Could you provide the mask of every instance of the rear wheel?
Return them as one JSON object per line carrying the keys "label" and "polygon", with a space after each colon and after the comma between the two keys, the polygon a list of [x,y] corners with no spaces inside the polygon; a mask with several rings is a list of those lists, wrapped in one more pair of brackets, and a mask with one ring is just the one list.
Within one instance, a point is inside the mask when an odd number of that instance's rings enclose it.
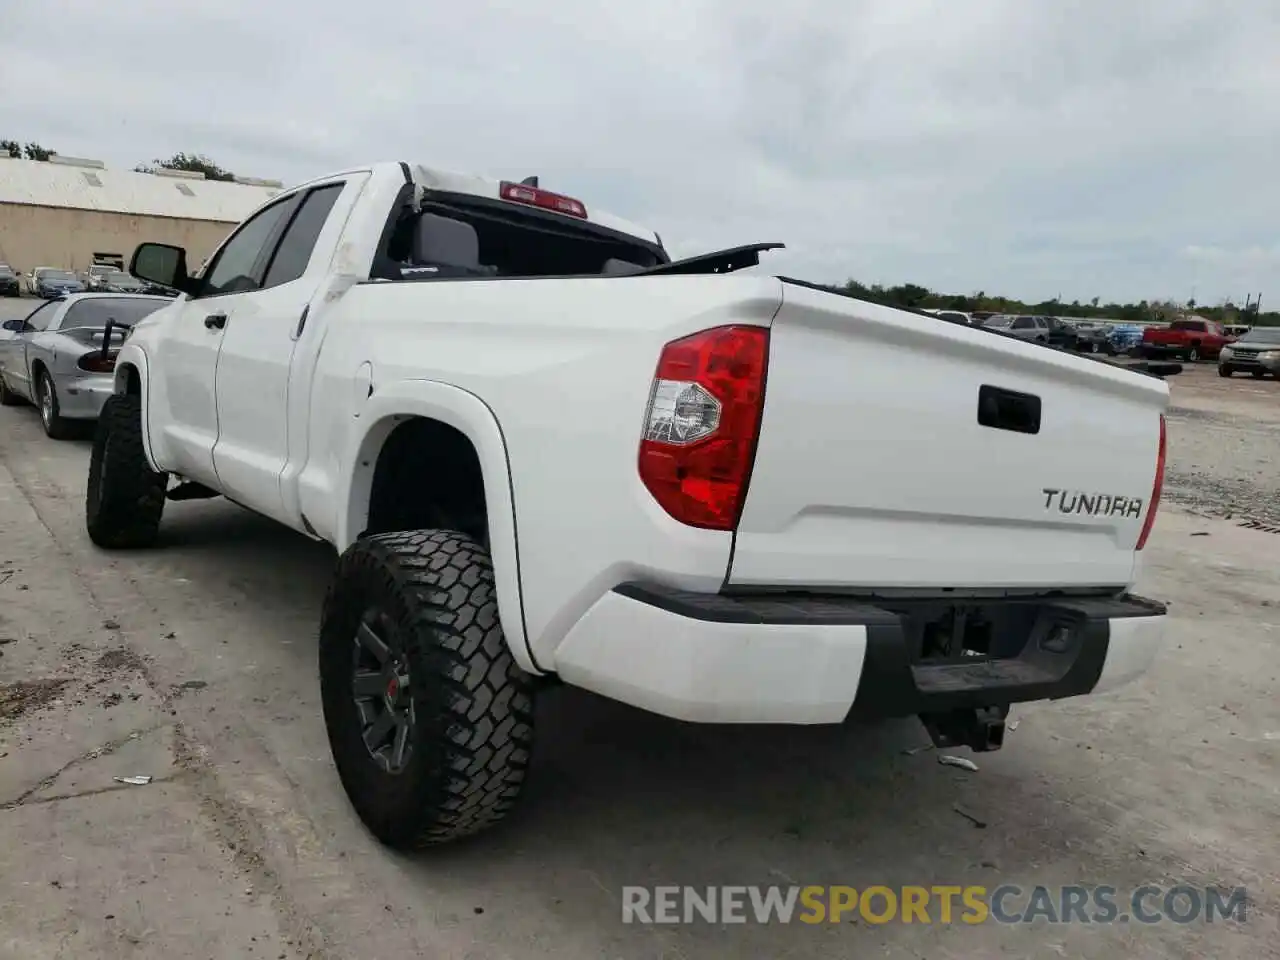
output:
{"label": "rear wheel", "polygon": [[466,535],[450,531],[422,530],[381,534],[359,540],[343,553],[325,601],[319,643],[321,694],[329,740],[340,779],[357,814],[379,841],[396,848],[424,848],[475,834],[500,822],[518,802],[534,738],[532,678],[515,663],[500,627],[491,561],[484,547]]}
{"label": "rear wheel", "polygon": [[1188,362],[1199,362],[1201,355],[1200,346],[1197,344],[1192,344],[1186,353],[1186,358]]}
{"label": "rear wheel", "polygon": [[47,370],[42,369],[37,382],[36,396],[42,425],[45,432],[50,438],[60,440],[69,438],[73,431],[73,423],[62,417],[53,379]]}
{"label": "rear wheel", "polygon": [[100,547],[117,549],[146,547],[154,544],[163,512],[168,475],[152,470],[146,458],[143,442],[141,401],[138,395],[117,395],[108,398],[101,411],[90,457],[86,509],[86,525],[91,541]]}

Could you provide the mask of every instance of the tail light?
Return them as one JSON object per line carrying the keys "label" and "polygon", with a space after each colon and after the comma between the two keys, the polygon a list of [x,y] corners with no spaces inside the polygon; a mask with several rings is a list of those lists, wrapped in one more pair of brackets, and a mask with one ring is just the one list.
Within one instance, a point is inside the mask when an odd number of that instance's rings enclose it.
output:
{"label": "tail light", "polygon": [[532,206],[587,220],[588,215],[584,205],[581,201],[535,187],[503,181],[500,185],[500,195],[502,199]]}
{"label": "tail light", "polygon": [[1139,551],[1144,548],[1152,528],[1162,494],[1163,483],[1166,460],[1166,424],[1165,417],[1162,413],[1159,420],[1159,441],[1155,477],[1152,493],[1146,515],[1136,547]]}
{"label": "tail light", "polygon": [[101,350],[95,350],[81,356],[77,362],[77,366],[84,371],[92,373],[110,373],[114,371],[116,360],[116,354],[104,355]]}
{"label": "tail light", "polygon": [[650,394],[639,454],[639,471],[642,482],[667,513],[686,525],[717,530],[733,530],[740,517],[755,455],[763,406],[769,333],[765,327],[727,326],[707,330],[667,344],[661,353]]}

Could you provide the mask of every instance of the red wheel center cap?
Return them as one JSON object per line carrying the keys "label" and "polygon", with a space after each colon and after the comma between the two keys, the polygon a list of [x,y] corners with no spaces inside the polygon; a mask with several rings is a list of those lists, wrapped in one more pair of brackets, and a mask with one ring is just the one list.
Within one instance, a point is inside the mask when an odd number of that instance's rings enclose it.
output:
{"label": "red wheel center cap", "polygon": [[397,698],[400,688],[398,677],[392,676],[389,680],[387,684],[386,692],[388,699],[393,700]]}

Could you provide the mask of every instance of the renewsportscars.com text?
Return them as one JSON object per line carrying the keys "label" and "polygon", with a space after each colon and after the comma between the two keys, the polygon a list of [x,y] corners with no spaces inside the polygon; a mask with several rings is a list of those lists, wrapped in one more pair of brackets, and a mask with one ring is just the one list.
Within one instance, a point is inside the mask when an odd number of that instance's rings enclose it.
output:
{"label": "renewsportscars.com text", "polygon": [[809,886],[627,886],[622,889],[622,919],[624,923],[658,924],[725,923],[843,923],[857,920],[871,924],[905,923],[936,924],[1069,924],[1245,922],[1248,897],[1244,887],[1144,886],[1124,891],[1108,885],[1070,885],[1058,887],[1003,885],[992,888],[977,885],[885,886]]}

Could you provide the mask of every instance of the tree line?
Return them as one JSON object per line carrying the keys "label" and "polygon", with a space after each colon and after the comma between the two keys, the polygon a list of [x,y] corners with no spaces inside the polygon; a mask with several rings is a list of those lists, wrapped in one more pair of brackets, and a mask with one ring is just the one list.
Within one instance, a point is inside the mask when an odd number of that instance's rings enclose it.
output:
{"label": "tree line", "polygon": [[919,285],[910,283],[893,286],[868,285],[850,278],[844,285],[824,286],[834,292],[883,305],[911,309],[943,309],[960,311],[1039,315],[1085,319],[1107,319],[1130,323],[1168,322],[1181,316],[1192,314],[1225,324],[1280,325],[1280,311],[1260,311],[1258,302],[1251,301],[1242,307],[1229,300],[1213,306],[1198,303],[1193,299],[1182,303],[1172,300],[1142,300],[1136,303],[1103,302],[1096,296],[1086,302],[1075,300],[1067,302],[1056,299],[1028,302],[980,291],[970,294],[940,293]]}
{"label": "tree line", "polygon": [[[852,279],[841,285],[820,285],[834,292],[883,305],[912,309],[946,309],[967,312],[1033,314],[1084,319],[1101,318],[1134,323],[1167,322],[1189,312],[1225,324],[1280,325],[1280,311],[1260,312],[1258,304],[1251,302],[1242,307],[1228,301],[1212,306],[1197,304],[1193,299],[1181,304],[1171,300],[1142,301],[1135,303],[1101,303],[1097,296],[1086,302],[1075,300],[1068,303],[1055,299],[1031,303],[980,291],[970,294],[951,294],[936,292],[918,284],[908,283],[894,286],[868,285]],[[203,154],[180,152],[168,158],[137,165],[135,171],[150,173],[159,168],[203,173],[210,180],[233,181],[236,176]],[[17,141],[0,139],[0,153],[7,152],[10,157],[46,161],[57,153],[34,142],[22,144]]]}

